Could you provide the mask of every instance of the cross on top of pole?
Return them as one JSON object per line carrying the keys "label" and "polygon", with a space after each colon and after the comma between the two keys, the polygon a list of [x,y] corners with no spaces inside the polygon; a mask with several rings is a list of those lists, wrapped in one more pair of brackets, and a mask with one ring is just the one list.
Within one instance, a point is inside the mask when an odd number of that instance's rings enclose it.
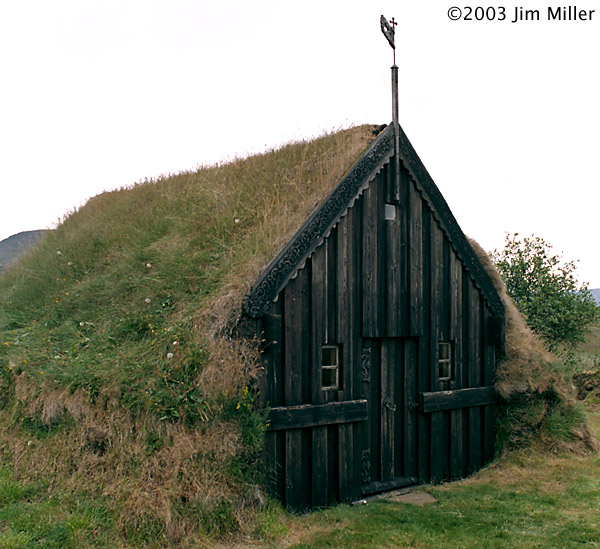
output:
{"label": "cross on top of pole", "polygon": [[388,41],[390,45],[394,51],[394,65],[396,64],[395,59],[395,28],[397,25],[397,23],[393,17],[389,23],[385,17],[381,14],[380,21],[381,30],[384,35]]}

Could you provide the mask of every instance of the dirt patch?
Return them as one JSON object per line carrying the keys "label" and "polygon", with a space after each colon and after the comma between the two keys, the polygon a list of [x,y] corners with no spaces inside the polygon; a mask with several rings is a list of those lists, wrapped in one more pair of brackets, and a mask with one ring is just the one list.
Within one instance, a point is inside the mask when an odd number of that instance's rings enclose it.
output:
{"label": "dirt patch", "polygon": [[409,488],[409,489],[396,490],[379,496],[374,496],[377,498],[383,498],[391,501],[415,505],[421,507],[426,504],[433,503],[437,501],[432,495],[426,492],[415,490]]}

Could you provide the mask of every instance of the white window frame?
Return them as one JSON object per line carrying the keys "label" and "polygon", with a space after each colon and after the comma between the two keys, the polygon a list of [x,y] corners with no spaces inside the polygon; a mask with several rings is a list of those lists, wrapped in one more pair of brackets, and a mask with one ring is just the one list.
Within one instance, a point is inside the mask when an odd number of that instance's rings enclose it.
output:
{"label": "white window frame", "polygon": [[[340,345],[326,344],[321,347],[320,367],[321,371],[321,386],[323,391],[328,391],[339,390],[340,386]],[[324,383],[326,372],[333,376],[334,383],[326,385]],[[333,354],[333,361],[329,358],[325,364],[325,351],[331,351],[331,350],[335,351]]]}

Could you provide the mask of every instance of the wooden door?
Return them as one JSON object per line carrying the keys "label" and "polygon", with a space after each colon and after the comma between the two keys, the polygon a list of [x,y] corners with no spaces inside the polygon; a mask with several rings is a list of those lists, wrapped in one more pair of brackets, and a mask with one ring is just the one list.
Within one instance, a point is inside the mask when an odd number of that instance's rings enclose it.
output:
{"label": "wooden door", "polygon": [[418,405],[417,382],[417,355],[418,347],[416,338],[392,338],[388,339],[364,339],[361,377],[363,385],[363,395],[368,404],[368,420],[363,426],[362,471],[362,493],[368,494],[414,484],[417,480],[417,409]]}

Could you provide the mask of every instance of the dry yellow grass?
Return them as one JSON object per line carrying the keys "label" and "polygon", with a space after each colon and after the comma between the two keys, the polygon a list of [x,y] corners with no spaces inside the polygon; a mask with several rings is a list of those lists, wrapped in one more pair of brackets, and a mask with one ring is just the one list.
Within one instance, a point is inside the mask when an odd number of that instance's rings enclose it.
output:
{"label": "dry yellow grass", "polygon": [[[84,207],[68,216],[61,225],[4,277],[0,285],[0,331],[4,328],[0,362],[6,362],[7,390],[12,387],[12,399],[0,413],[0,433],[4,446],[4,460],[19,481],[49,482],[48,492],[78,493],[112,503],[121,540],[139,537],[147,542],[168,545],[197,545],[211,543],[221,530],[241,530],[264,497],[243,470],[249,460],[239,408],[246,409],[246,389],[257,372],[258,353],[252,342],[233,342],[229,334],[239,318],[244,295],[260,272],[374,139],[373,126],[363,126],[337,132],[255,156],[139,184],[92,198]],[[150,395],[164,395],[167,410],[176,414],[187,384],[198,388],[202,419],[191,428],[185,424],[185,411],[163,422]],[[168,350],[177,362],[165,360]]]}

